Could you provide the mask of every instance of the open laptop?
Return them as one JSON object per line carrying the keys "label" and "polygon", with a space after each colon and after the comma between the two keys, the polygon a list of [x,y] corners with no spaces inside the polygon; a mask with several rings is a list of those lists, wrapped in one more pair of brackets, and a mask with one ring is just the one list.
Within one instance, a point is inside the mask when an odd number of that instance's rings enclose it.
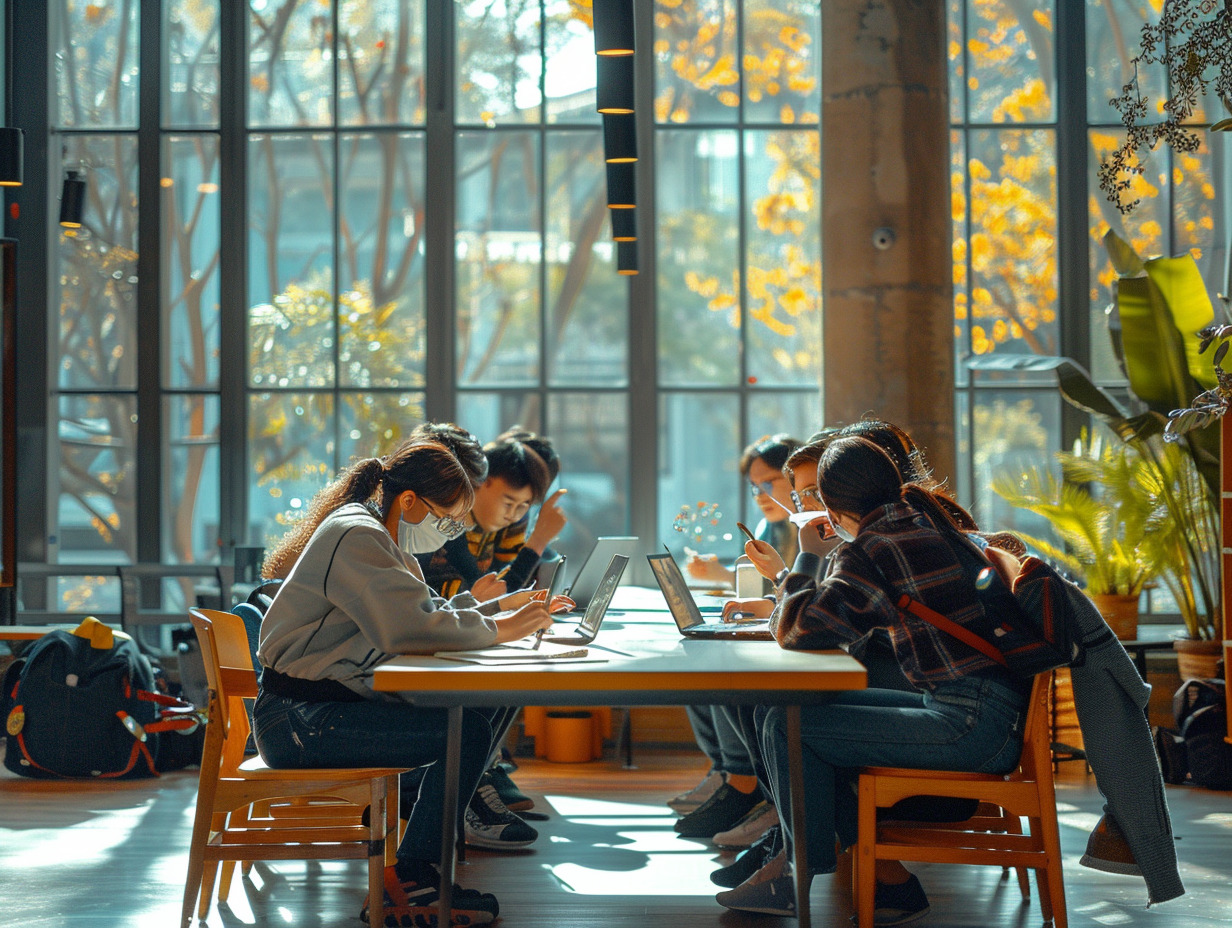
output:
{"label": "open laptop", "polygon": [[591,598],[581,621],[577,624],[555,625],[547,630],[543,637],[543,641],[561,644],[589,644],[593,642],[607,613],[614,594],[629,560],[627,556],[615,554],[611,558],[594,594]]}
{"label": "open laptop", "polygon": [[688,638],[774,640],[767,621],[742,623],[706,622],[687,585],[685,578],[678,565],[670,553],[647,554],[648,561],[667,603],[670,612],[682,635]]}
{"label": "open laptop", "polygon": [[585,610],[605,575],[605,570],[610,564],[611,557],[618,554],[630,559],[635,553],[640,540],[635,536],[600,536],[579,569],[572,583],[564,592],[576,605],[578,611]]}

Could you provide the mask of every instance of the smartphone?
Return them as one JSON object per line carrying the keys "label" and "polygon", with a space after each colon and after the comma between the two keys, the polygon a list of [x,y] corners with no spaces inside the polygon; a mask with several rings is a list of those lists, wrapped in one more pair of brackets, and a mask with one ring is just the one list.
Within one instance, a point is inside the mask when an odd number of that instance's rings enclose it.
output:
{"label": "smartphone", "polygon": [[741,522],[737,521],[736,524],[737,528],[744,534],[749,541],[756,541],[755,537],[748,527]]}

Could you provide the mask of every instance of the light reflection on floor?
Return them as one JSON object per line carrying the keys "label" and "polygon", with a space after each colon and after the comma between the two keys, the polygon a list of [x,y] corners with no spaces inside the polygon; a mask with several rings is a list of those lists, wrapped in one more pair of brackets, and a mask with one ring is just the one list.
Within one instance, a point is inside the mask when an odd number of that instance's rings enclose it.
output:
{"label": "light reflection on floor", "polygon": [[[573,827],[597,826],[616,830],[614,838],[590,846],[611,849],[613,867],[591,867],[571,862],[545,866],[562,890],[582,895],[625,896],[712,896],[719,890],[709,879],[710,873],[731,859],[717,860],[715,848],[706,841],[680,838],[673,829],[677,816],[664,812],[662,805],[651,805],[548,794],[545,799],[559,817],[557,828],[566,833]],[[556,836],[557,841],[571,840],[565,834]]]}

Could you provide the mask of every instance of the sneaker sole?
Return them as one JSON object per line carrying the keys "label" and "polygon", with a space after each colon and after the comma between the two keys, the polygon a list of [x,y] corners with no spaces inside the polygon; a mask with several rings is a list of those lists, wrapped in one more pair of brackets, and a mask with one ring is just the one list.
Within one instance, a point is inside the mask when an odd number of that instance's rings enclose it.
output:
{"label": "sneaker sole", "polygon": [[796,917],[795,907],[787,908],[768,906],[756,906],[730,905],[725,907],[732,911],[740,911],[759,914],[773,915],[783,917]]}
{"label": "sneaker sole", "polygon": [[466,846],[491,850],[516,850],[528,847],[535,842],[536,838],[520,841],[513,841],[485,838],[468,834],[465,838]]}
{"label": "sneaker sole", "polygon": [[925,906],[924,908],[915,912],[891,919],[878,920],[874,913],[874,924],[875,928],[893,928],[897,926],[909,924],[919,920],[928,915],[932,906]]}

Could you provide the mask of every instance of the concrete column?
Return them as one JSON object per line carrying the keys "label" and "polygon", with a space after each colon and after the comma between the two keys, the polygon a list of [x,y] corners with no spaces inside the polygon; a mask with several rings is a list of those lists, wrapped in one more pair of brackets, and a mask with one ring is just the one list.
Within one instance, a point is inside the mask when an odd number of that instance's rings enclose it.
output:
{"label": "concrete column", "polygon": [[[824,395],[826,423],[847,423],[870,411],[907,429],[924,450],[938,477],[955,480],[954,362],[945,5],[937,0],[829,0],[823,5],[822,154],[823,199]],[[878,230],[890,230],[875,245]]]}

